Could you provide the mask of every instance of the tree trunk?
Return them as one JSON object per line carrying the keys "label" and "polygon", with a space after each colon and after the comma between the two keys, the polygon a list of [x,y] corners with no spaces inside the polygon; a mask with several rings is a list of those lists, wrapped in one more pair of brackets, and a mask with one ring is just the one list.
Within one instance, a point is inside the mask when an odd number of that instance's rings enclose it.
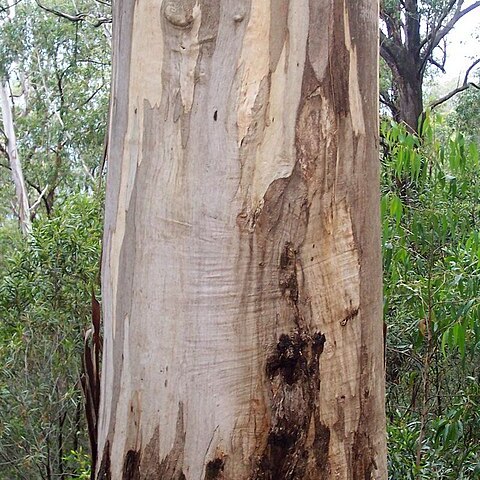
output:
{"label": "tree trunk", "polygon": [[7,91],[8,87],[7,83],[3,80],[0,81],[0,102],[3,121],[4,131],[6,138],[6,150],[12,174],[12,178],[15,186],[19,223],[23,234],[28,235],[31,231],[32,227],[30,217],[30,211],[27,191],[17,147],[17,143],[13,121],[12,108]]}
{"label": "tree trunk", "polygon": [[411,72],[406,72],[402,75],[394,75],[395,82],[398,92],[398,106],[399,116],[398,121],[404,123],[414,132],[418,132],[419,127],[420,117],[423,111],[423,104],[422,79],[417,75],[415,75],[415,67]]}
{"label": "tree trunk", "polygon": [[102,279],[105,331],[97,479],[233,480],[386,479],[383,344],[377,133],[377,3],[369,0],[250,0],[118,1],[114,3],[114,64]]}

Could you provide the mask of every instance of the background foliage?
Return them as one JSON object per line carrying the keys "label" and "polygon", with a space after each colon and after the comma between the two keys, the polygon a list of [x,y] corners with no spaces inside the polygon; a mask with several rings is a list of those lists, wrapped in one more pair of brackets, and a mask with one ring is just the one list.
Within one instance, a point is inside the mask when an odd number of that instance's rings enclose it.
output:
{"label": "background foliage", "polygon": [[[79,381],[84,335],[90,324],[90,306],[92,291],[98,287],[102,208],[101,181],[110,76],[110,43],[109,24],[100,20],[108,16],[110,9],[108,2],[78,1],[46,1],[40,5],[30,0],[9,3],[15,5],[14,15],[4,2],[0,9],[0,77],[9,84],[13,97],[13,114],[19,152],[31,205],[41,197],[40,207],[34,212],[33,233],[29,238],[21,238],[15,217],[15,199],[3,134],[0,141],[0,206],[0,479],[89,479],[89,454],[81,390]],[[56,9],[80,20],[70,21],[44,9]]]}
{"label": "background foliage", "polygon": [[[4,8],[0,26],[0,76],[8,82],[13,93],[14,119],[19,153],[30,197],[30,204],[34,203],[44,189],[46,189],[39,214],[45,213],[49,215],[54,207],[56,197],[92,190],[101,169],[106,125],[110,76],[110,57],[109,32],[102,26],[95,28],[88,22],[72,22],[54,15],[40,8],[32,0],[23,0],[16,5],[14,18],[7,18],[8,10]],[[7,159],[0,160],[0,204],[6,214],[11,207],[13,188]],[[104,4],[81,1],[76,6],[82,11],[108,9]],[[73,5],[69,2],[55,2],[56,8],[71,10]]]}
{"label": "background foliage", "polygon": [[383,230],[385,317],[388,327],[387,387],[387,410],[389,422],[389,465],[391,479],[474,479],[480,476],[480,354],[480,238],[479,225],[480,215],[478,170],[479,166],[478,145],[467,141],[462,133],[452,132],[442,124],[441,119],[427,116],[421,137],[414,136],[395,123],[386,121],[383,125],[383,195],[382,202]]}
{"label": "background foliage", "polygon": [[[26,242],[12,242],[4,257],[0,282],[0,409],[2,416],[0,427],[0,478],[15,479],[55,478],[76,470],[81,462],[81,453],[86,449],[83,405],[79,385],[84,334],[90,323],[90,306],[92,291],[97,285],[99,265],[101,230],[101,199],[78,194],[59,206],[52,218],[35,222],[32,237]],[[12,235],[3,229],[0,236]]]}

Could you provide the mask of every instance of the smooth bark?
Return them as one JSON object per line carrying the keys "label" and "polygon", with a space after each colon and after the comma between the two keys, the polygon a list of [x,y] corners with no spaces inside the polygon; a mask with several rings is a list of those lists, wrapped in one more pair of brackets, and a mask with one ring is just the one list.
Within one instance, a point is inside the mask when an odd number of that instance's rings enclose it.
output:
{"label": "smooth bark", "polygon": [[377,60],[378,4],[369,0],[247,0],[152,1],[117,0],[114,4],[114,70],[109,145],[102,288],[105,329],[97,479],[259,480],[264,479],[386,479],[386,463],[377,113]]}
{"label": "smooth bark", "polygon": [[31,231],[32,227],[30,217],[30,212],[28,196],[18,151],[12,112],[12,108],[8,93],[8,86],[3,79],[0,83],[0,103],[2,115],[4,131],[6,139],[6,150],[14,184],[15,185],[17,212],[21,229],[24,235],[28,235]]}

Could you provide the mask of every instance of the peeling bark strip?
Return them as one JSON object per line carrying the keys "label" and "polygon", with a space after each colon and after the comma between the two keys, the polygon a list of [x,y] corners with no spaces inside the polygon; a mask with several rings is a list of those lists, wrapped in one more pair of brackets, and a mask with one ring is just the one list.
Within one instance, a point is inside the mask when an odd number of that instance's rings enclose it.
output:
{"label": "peeling bark strip", "polygon": [[96,479],[233,480],[386,480],[386,472],[379,209],[377,142],[377,6],[372,0],[118,0],[114,6],[114,72],[102,275],[105,333],[99,432],[99,459]]}

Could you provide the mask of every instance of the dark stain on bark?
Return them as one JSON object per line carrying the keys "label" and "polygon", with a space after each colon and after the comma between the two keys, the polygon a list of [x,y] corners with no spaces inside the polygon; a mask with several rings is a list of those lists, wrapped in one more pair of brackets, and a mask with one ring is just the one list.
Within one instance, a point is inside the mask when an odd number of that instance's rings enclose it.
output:
{"label": "dark stain on bark", "polygon": [[124,461],[122,473],[122,480],[140,480],[140,472],[139,468],[140,462],[140,453],[134,450],[129,450],[126,455]]}
{"label": "dark stain on bark", "polygon": [[[179,408],[176,426],[176,434],[173,446],[170,452],[161,462],[159,468],[159,479],[172,480],[180,480],[184,478],[183,467],[183,460],[185,444],[184,412],[183,403],[179,403]],[[148,480],[146,476],[144,480]]]}
{"label": "dark stain on bark", "polygon": [[[343,72],[349,72],[350,66],[350,54],[345,45],[345,22],[344,9],[343,5],[338,5],[333,8],[333,24],[335,28],[332,38],[331,48],[329,52],[329,59],[330,65],[335,65],[335,68],[330,67],[332,71]],[[349,75],[345,74],[334,76],[330,73],[330,85],[336,114],[344,117],[350,114],[349,83]]]}
{"label": "dark stain on bark", "polygon": [[[108,440],[104,447],[102,459],[99,469],[98,473],[97,480],[111,480],[110,459],[110,446]],[[92,472],[91,479],[95,478],[94,476],[95,472]]]}
{"label": "dark stain on bark", "polygon": [[216,458],[216,459],[209,461],[206,467],[204,480],[220,480],[222,477],[222,473],[224,469],[224,458]]}
{"label": "dark stain on bark", "polygon": [[158,454],[160,448],[159,443],[160,442],[159,427],[157,427],[154,432],[152,437],[145,448],[142,453],[141,466],[141,473],[143,478],[150,479],[150,478],[155,479],[160,478],[160,471],[159,452]]}
{"label": "dark stain on bark", "polygon": [[[271,412],[270,427],[265,448],[258,461],[254,472],[249,480],[301,480],[305,479],[309,457],[313,455],[317,461],[327,461],[328,457],[329,434],[325,429],[317,428],[312,448],[306,443],[312,419],[316,416],[317,407],[316,402],[318,397],[320,385],[319,358],[323,351],[326,338],[321,332],[308,333],[299,330],[289,334],[282,334],[272,354],[267,360],[266,372],[271,384]],[[316,449],[324,449],[317,453]],[[321,423],[315,422],[315,427]]]}
{"label": "dark stain on bark", "polygon": [[366,433],[357,431],[354,436],[354,441],[352,449],[352,462],[353,480],[370,480],[372,477],[372,471],[377,468],[374,458],[374,455],[372,449],[369,444],[369,439]]}
{"label": "dark stain on bark", "polygon": [[[183,404],[180,402],[176,428],[176,434],[173,446],[171,450],[165,458],[160,462],[158,457],[160,446],[160,439],[158,426],[147,445],[142,451],[128,450],[124,458],[122,473],[122,480],[149,480],[153,479],[166,480],[187,480],[183,471],[183,461],[185,442]],[[97,480],[111,480],[111,472],[109,446],[107,441]],[[218,480],[221,478],[217,476],[209,480]]]}
{"label": "dark stain on bark", "polygon": [[368,385],[369,365],[370,360],[366,346],[362,344],[360,358],[360,378],[359,385],[360,415],[358,425],[353,438],[351,461],[351,467],[353,474],[353,480],[370,480],[374,470],[377,470],[377,465],[375,459],[376,454],[371,439],[371,425],[369,422],[369,418],[374,411],[374,400],[370,394],[365,395],[365,385]]}
{"label": "dark stain on bark", "polygon": [[286,383],[290,385],[294,383],[305,367],[306,360],[302,353],[302,351],[305,346],[305,342],[297,334],[295,337],[284,334],[282,334],[276,347],[276,352],[271,356],[267,362],[267,373],[270,379],[279,374],[281,375]]}
{"label": "dark stain on bark", "polygon": [[315,436],[313,444],[313,451],[316,464],[319,472],[323,473],[325,478],[329,478],[327,476],[329,472],[329,455],[330,433],[330,428],[323,424],[321,422],[317,415],[315,415],[314,426],[315,424]]}
{"label": "dark stain on bark", "polygon": [[[280,375],[285,383],[289,385],[293,384],[304,376],[307,377],[311,374],[316,375],[319,366],[315,364],[323,350],[326,339],[324,335],[319,332],[316,332],[311,336],[299,333],[295,333],[291,335],[283,334],[281,335],[274,354],[267,360],[267,375],[272,380],[276,375]],[[312,360],[309,365],[308,358]]]}
{"label": "dark stain on bark", "polygon": [[344,318],[340,322],[342,326],[346,326],[348,322],[354,319],[358,316],[359,310],[360,309],[356,308],[354,309],[349,311]]}

